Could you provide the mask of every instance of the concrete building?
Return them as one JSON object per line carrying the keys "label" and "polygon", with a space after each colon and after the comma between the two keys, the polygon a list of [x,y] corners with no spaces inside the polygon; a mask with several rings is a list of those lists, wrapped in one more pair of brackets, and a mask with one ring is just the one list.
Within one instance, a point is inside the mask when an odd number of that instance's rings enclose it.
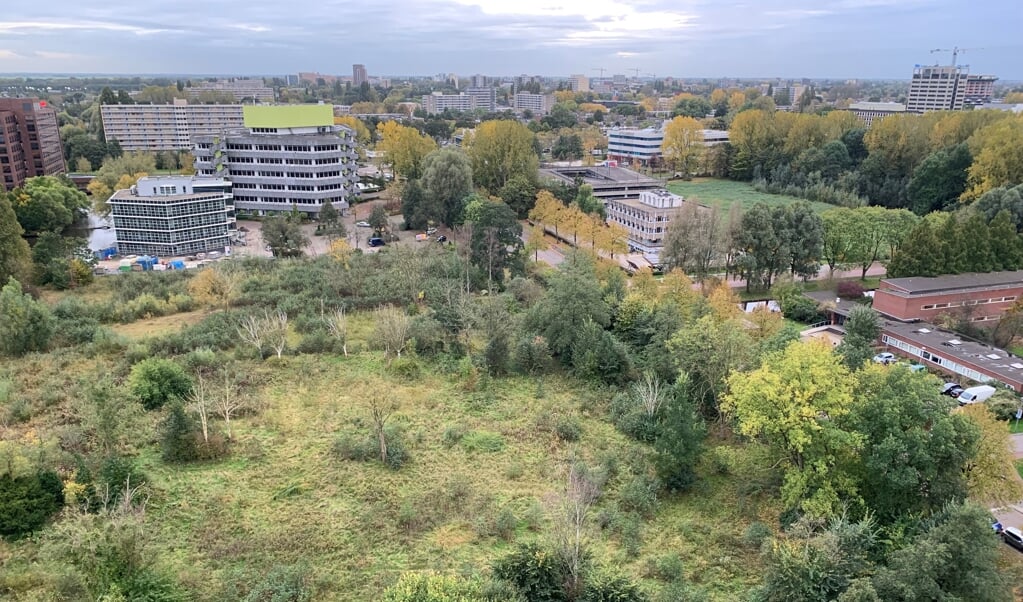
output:
{"label": "concrete building", "polygon": [[317,72],[298,72],[299,81],[315,85],[319,84],[319,80],[323,80],[324,84],[328,85],[332,85],[336,82],[343,79],[339,76],[322,74]]}
{"label": "concrete building", "polygon": [[440,92],[433,92],[432,94],[424,96],[422,105],[425,111],[428,115],[439,114],[449,109],[453,111],[470,111],[476,109],[476,97],[465,93],[455,94],[444,94]]}
{"label": "concrete building", "polygon": [[998,78],[992,75],[967,75],[965,84],[964,97],[964,105],[975,107],[991,102],[994,92],[994,85]]}
{"label": "concrete building", "polygon": [[487,76],[480,74],[474,74],[470,79],[470,88],[484,88],[489,86],[489,79]]}
{"label": "concrete building", "polygon": [[365,83],[369,83],[369,77],[366,68],[363,64],[353,64],[353,72],[352,83],[353,87],[358,87]]}
{"label": "concrete building", "polygon": [[513,108],[521,110],[530,110],[535,115],[539,116],[546,115],[551,109],[555,103],[553,95],[537,94],[520,92],[514,95],[513,101],[514,103]]}
{"label": "concrete building", "polygon": [[852,112],[869,128],[873,122],[889,115],[902,113],[906,112],[906,105],[900,103],[890,102],[857,102],[850,104],[849,109]]}
{"label": "concrete building", "polygon": [[986,273],[971,273],[933,277],[894,278],[881,280],[874,294],[873,309],[892,319],[902,321],[934,321],[943,314],[952,314],[964,319],[980,323],[997,321],[1023,294],[1023,270]]}
{"label": "concrete building", "polygon": [[124,150],[154,152],[183,150],[190,149],[198,136],[208,135],[243,126],[243,105],[219,105],[189,104],[183,99],[175,99],[172,104],[156,105],[101,105],[101,113],[105,136],[108,141],[116,139]]}
{"label": "concrete building", "polygon": [[56,114],[46,101],[35,98],[0,98],[0,175],[0,192],[22,186],[27,178],[66,173],[66,168]]}
{"label": "concrete building", "polygon": [[266,86],[263,80],[258,78],[237,78],[239,79],[219,80],[213,82],[203,81],[185,90],[190,98],[199,98],[206,92],[219,92],[229,94],[238,102],[251,102],[272,103],[275,99],[273,88]]}
{"label": "concrete building", "polygon": [[483,110],[487,112],[492,112],[496,110],[496,90],[492,87],[468,87],[464,93],[474,99],[474,108]]}
{"label": "concrete building", "polygon": [[986,110],[997,110],[1008,111],[1017,114],[1023,113],[1023,103],[1010,104],[1008,103],[986,103],[976,108]]}
{"label": "concrete building", "polygon": [[645,165],[657,164],[661,157],[661,148],[664,137],[664,130],[660,128],[612,128],[607,131],[608,141],[608,157],[621,161],[635,161]]}
{"label": "concrete building", "polygon": [[1001,349],[970,340],[958,334],[925,322],[909,323],[887,321],[882,323],[881,342],[887,351],[916,360],[930,368],[981,383],[994,380],[1008,385],[1018,392],[1023,391],[1023,359]]}
{"label": "concrete building", "polygon": [[589,80],[587,76],[580,74],[572,74],[569,79],[570,89],[575,92],[586,92],[590,91]]}
{"label": "concrete building", "polygon": [[229,177],[233,183],[237,208],[258,213],[290,211],[294,208],[311,216],[317,215],[323,203],[328,200],[340,211],[344,212],[355,194],[358,177],[354,133],[347,127],[333,125],[333,110],[331,105],[283,105],[270,107],[248,106],[244,108],[245,129],[229,131],[225,134],[198,136],[194,149],[196,174],[207,176]]}
{"label": "concrete building", "polygon": [[605,204],[608,222],[623,226],[628,231],[628,243],[631,250],[649,254],[658,254],[663,247],[669,222],[677,217],[684,204],[684,198],[663,189],[641,191],[636,199],[610,199]]}
{"label": "concrete building", "polygon": [[630,199],[638,199],[643,191],[657,190],[663,188],[662,181],[625,168],[606,166],[579,166],[577,167],[548,167],[540,170],[540,175],[552,181],[570,185],[574,185],[577,180],[592,187],[594,196],[600,199],[606,203],[611,200]]}
{"label": "concrete building", "polygon": [[962,110],[964,102],[966,87],[967,70],[966,66],[921,66],[917,65],[914,69],[911,81],[906,105],[907,111],[920,113],[935,110]]}
{"label": "concrete building", "polygon": [[230,244],[231,231],[235,229],[235,221],[231,182],[223,178],[200,178],[189,176],[165,176],[161,177],[144,177],[129,189],[116,191],[108,200],[117,241],[118,253],[122,255],[134,254],[167,257],[184,256],[205,251],[224,251]]}

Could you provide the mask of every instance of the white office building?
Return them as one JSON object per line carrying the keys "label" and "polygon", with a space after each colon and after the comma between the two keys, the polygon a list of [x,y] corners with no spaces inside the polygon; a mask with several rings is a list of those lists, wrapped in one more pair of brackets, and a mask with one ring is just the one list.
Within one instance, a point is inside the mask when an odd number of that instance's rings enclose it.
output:
{"label": "white office building", "polygon": [[535,115],[540,116],[549,113],[554,104],[554,96],[550,95],[527,93],[516,93],[513,99],[514,104],[513,108],[521,110],[529,110]]}
{"label": "white office building", "polygon": [[153,105],[135,104],[101,105],[101,112],[105,138],[109,141],[116,140],[124,150],[154,152],[187,150],[192,147],[196,137],[221,132],[228,129],[243,127],[243,105],[221,105],[189,104],[183,99],[176,99],[172,104]]}
{"label": "white office building", "polygon": [[200,82],[185,90],[191,99],[202,98],[203,93],[210,92],[219,92],[231,95],[235,101],[249,103],[253,102],[272,103],[275,99],[273,88],[266,86],[263,80],[258,78],[241,78],[233,79]]}
{"label": "white office building", "polygon": [[935,110],[962,110],[964,101],[966,89],[967,70],[965,66],[918,66],[914,70],[911,81],[906,105],[907,111],[919,113]]}
{"label": "white office building", "polygon": [[849,109],[852,112],[869,128],[874,122],[888,115],[906,113],[906,105],[900,103],[890,102],[857,102],[850,104]]}
{"label": "white office building", "polygon": [[684,204],[684,198],[663,189],[641,191],[638,199],[613,199],[606,202],[607,221],[624,227],[628,233],[628,243],[631,250],[639,251],[645,254],[658,254],[663,247],[665,238],[670,221],[677,217]]}
{"label": "white office building", "polygon": [[428,115],[440,114],[446,110],[459,111],[470,111],[476,109],[476,97],[465,93],[455,94],[444,94],[440,92],[433,92],[432,94],[423,96],[423,108]]}

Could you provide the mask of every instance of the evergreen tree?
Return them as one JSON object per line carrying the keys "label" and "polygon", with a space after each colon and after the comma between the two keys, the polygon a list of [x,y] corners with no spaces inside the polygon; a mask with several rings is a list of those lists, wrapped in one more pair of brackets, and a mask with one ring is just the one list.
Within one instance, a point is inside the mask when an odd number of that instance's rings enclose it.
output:
{"label": "evergreen tree", "polygon": [[53,318],[47,306],[23,292],[21,284],[11,277],[8,282],[0,291],[0,355],[21,355],[28,352],[45,350],[53,333]]}
{"label": "evergreen tree", "polygon": [[994,261],[993,270],[1016,270],[1023,267],[1023,240],[1017,233],[1009,210],[1002,209],[988,224],[989,234],[988,239],[992,257]]}
{"label": "evergreen tree", "polygon": [[198,449],[196,431],[193,420],[189,417],[180,401],[175,401],[170,407],[162,426],[162,459],[167,462],[186,462],[194,460],[198,457]]}
{"label": "evergreen tree", "polygon": [[922,221],[912,230],[905,241],[892,258],[887,268],[887,275],[891,278],[917,276],[936,276],[944,273],[947,266],[942,248],[943,244],[927,219]]}
{"label": "evergreen tree", "polygon": [[655,465],[659,477],[669,490],[679,491],[687,489],[696,480],[695,467],[703,448],[703,441],[706,434],[706,427],[696,408],[690,394],[688,377],[684,375],[676,383],[661,411],[654,447],[656,452]]}
{"label": "evergreen tree", "polygon": [[877,314],[870,308],[862,306],[853,307],[845,324],[846,335],[837,350],[843,361],[850,370],[854,370],[863,366],[870,358],[873,353],[873,347],[880,334],[880,326]]}

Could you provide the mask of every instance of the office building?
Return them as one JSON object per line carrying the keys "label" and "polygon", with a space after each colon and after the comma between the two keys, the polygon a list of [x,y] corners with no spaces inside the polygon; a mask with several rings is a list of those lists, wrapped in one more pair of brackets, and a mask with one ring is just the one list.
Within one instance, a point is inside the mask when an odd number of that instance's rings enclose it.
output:
{"label": "office building", "polygon": [[580,74],[572,74],[569,79],[570,89],[575,92],[586,92],[590,91],[589,80],[587,76]]}
{"label": "office building", "polygon": [[235,227],[235,221],[231,182],[223,178],[206,178],[187,176],[166,176],[162,177],[144,177],[129,189],[116,191],[108,201],[116,237],[119,254],[154,255],[160,257],[175,257],[210,251],[224,251],[230,243],[231,232]]}
{"label": "office building", "polygon": [[496,90],[491,87],[468,87],[464,93],[468,96],[473,97],[474,101],[474,108],[488,112],[492,112],[496,110]]}
{"label": "office building", "polygon": [[440,92],[433,92],[432,94],[424,96],[422,106],[425,111],[428,115],[432,115],[442,113],[446,110],[459,111],[470,111],[476,109],[476,97],[464,93],[456,94],[444,94]]}
{"label": "office building", "polygon": [[869,128],[874,122],[883,118],[889,115],[902,113],[906,112],[906,105],[900,103],[888,102],[858,102],[850,104],[849,109],[854,114]]}
{"label": "office building", "polygon": [[189,150],[198,136],[220,133],[227,129],[243,127],[243,105],[219,105],[189,104],[183,99],[175,99],[172,104],[154,105],[135,104],[127,105],[101,105],[101,113],[105,137],[108,141],[117,140],[124,150],[153,152]]}
{"label": "office building", "polygon": [[608,157],[621,161],[636,161],[644,165],[649,165],[657,162],[661,156],[661,148],[664,137],[664,131],[660,128],[613,128],[607,131],[608,141]]}
{"label": "office building", "polygon": [[513,100],[514,103],[513,108],[521,110],[530,110],[534,115],[539,116],[545,115],[550,111],[554,104],[554,96],[550,95],[527,93],[520,92],[514,95]]}
{"label": "office building", "polygon": [[1023,270],[982,273],[971,273],[929,277],[892,278],[881,280],[873,298],[873,308],[888,317],[899,321],[935,321],[944,313],[974,322],[994,324],[1023,294]]}
{"label": "office building", "polygon": [[608,165],[596,166],[553,167],[541,169],[539,173],[543,177],[554,182],[575,186],[577,182],[589,185],[593,191],[593,195],[606,203],[612,200],[631,199],[638,199],[642,192],[661,189],[663,185],[662,181],[628,169]]}
{"label": "office building", "polygon": [[333,125],[333,107],[325,105],[244,106],[244,129],[233,130],[222,134],[198,136],[194,149],[196,174],[206,176],[229,177],[233,184],[236,208],[261,214],[297,210],[312,216],[317,215],[324,201],[329,201],[342,213],[348,208],[348,199],[355,194],[358,179],[354,133],[347,127]]}
{"label": "office building", "polygon": [[994,85],[998,78],[992,75],[967,75],[965,84],[964,97],[964,105],[975,107],[991,102],[994,92]]}
{"label": "office building", "polygon": [[470,79],[470,88],[484,88],[489,86],[489,78],[481,74],[474,74]]}
{"label": "office building", "polygon": [[1023,114],[1023,103],[1007,104],[1009,103],[986,103],[977,107],[978,109],[987,110],[998,110],[1011,112],[1017,114]]}
{"label": "office building", "polygon": [[185,89],[190,99],[202,98],[204,93],[217,92],[231,95],[236,102],[247,103],[255,102],[268,103],[275,102],[274,89],[265,85],[263,79],[253,78],[248,79],[240,78],[239,79],[219,80],[211,82],[205,81]]}
{"label": "office building", "polygon": [[935,110],[961,110],[964,103],[967,73],[967,68],[963,66],[918,66],[914,70],[911,81],[906,105],[907,111],[919,113]]}
{"label": "office building", "polygon": [[608,222],[618,224],[627,230],[630,250],[654,254],[659,253],[663,246],[669,223],[676,218],[684,204],[684,198],[663,189],[642,190],[636,199],[609,199],[605,204]]}
{"label": "office building", "polygon": [[56,114],[46,101],[35,98],[0,98],[0,175],[0,192],[22,186],[27,178],[66,173],[66,168]]}
{"label": "office building", "polygon": [[369,79],[367,71],[365,66],[361,64],[353,64],[353,72],[352,83],[354,87],[360,86],[364,83],[368,83]]}

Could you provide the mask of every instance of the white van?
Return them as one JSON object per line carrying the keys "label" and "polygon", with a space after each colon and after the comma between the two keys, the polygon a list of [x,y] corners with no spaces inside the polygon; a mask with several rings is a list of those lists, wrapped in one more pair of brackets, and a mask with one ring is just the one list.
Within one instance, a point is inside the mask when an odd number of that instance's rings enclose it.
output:
{"label": "white van", "polygon": [[964,405],[982,402],[990,398],[997,391],[994,387],[987,385],[982,385],[965,389],[957,398],[960,405]]}

